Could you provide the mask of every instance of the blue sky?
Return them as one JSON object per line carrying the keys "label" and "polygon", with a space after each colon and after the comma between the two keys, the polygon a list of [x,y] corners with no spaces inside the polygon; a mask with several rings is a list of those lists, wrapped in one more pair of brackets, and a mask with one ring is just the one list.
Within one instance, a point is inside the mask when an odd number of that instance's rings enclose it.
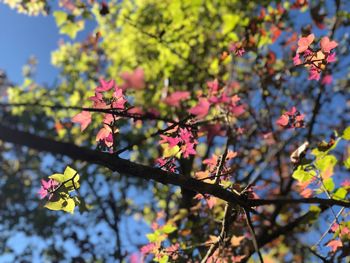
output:
{"label": "blue sky", "polygon": [[63,37],[59,35],[53,16],[46,17],[42,16],[36,17],[31,17],[17,13],[4,4],[0,3],[0,31],[2,35],[0,42],[0,68],[5,70],[10,80],[19,83],[22,81],[22,68],[30,56],[34,55],[38,60],[39,64],[38,65],[36,79],[39,83],[52,83],[59,70],[50,65],[50,52],[57,48],[59,39]]}

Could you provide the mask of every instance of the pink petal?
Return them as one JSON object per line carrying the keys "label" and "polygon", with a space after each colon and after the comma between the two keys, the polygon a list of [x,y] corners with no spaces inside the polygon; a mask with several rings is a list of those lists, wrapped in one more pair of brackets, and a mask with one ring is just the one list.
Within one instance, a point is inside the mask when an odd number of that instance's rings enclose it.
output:
{"label": "pink petal", "polygon": [[100,83],[101,85],[96,88],[95,91],[98,92],[102,92],[107,91],[113,88],[114,84],[115,84],[114,80],[106,81],[104,79],[100,79]]}
{"label": "pink petal", "polygon": [[337,251],[338,248],[343,246],[341,240],[331,240],[326,246],[330,247],[332,252],[333,252],[333,253]]}
{"label": "pink petal", "polygon": [[302,53],[308,49],[310,45],[314,40],[315,37],[314,34],[311,34],[306,37],[304,37],[300,38],[298,42],[298,46],[297,53]]}
{"label": "pink petal", "polygon": [[333,49],[338,46],[338,43],[335,41],[330,41],[330,39],[326,36],[327,37],[323,37],[320,42],[321,48],[323,52],[328,53]]}
{"label": "pink petal", "polygon": [[327,63],[331,63],[336,61],[336,53],[331,53],[333,54],[329,54],[327,58]]}
{"label": "pink petal", "polygon": [[189,98],[190,96],[190,92],[186,91],[177,91],[171,94],[171,95],[164,99],[164,103],[165,103],[171,106],[178,107],[180,106],[180,102]]}
{"label": "pink petal", "polygon": [[280,116],[280,118],[276,121],[276,125],[277,124],[283,127],[287,126],[289,122],[289,117],[286,115],[284,114]]}
{"label": "pink petal", "polygon": [[111,133],[111,131],[109,127],[108,128],[104,127],[103,128],[102,127],[96,136],[96,140],[97,142],[101,140],[105,140]]}
{"label": "pink petal", "polygon": [[125,72],[120,75],[124,81],[123,89],[129,88],[136,89],[140,89],[144,88],[145,84],[144,77],[144,73],[143,69],[139,68],[138,68],[131,72],[132,73]]}
{"label": "pink petal", "polygon": [[91,122],[91,113],[87,111],[82,111],[82,112],[74,116],[71,120],[75,123],[79,123],[81,126],[81,131],[85,130],[87,127]]}
{"label": "pink petal", "polygon": [[201,118],[206,116],[208,114],[210,106],[208,99],[204,98],[200,98],[199,101],[199,103],[195,106],[191,108],[188,112]]}
{"label": "pink petal", "polygon": [[42,186],[38,192],[38,194],[39,194],[41,199],[45,198],[48,194],[48,191]]}
{"label": "pink petal", "polygon": [[302,62],[297,52],[296,54],[293,58],[293,64],[296,66],[302,64]]}

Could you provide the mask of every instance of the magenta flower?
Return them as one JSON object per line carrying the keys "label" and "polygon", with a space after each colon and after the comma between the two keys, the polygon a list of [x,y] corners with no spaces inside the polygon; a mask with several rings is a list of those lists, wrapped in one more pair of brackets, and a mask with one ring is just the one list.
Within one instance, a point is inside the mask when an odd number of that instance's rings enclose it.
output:
{"label": "magenta flower", "polygon": [[318,69],[315,67],[311,67],[310,72],[309,70],[309,75],[308,80],[315,80],[319,81],[320,77],[320,73]]}
{"label": "magenta flower", "polygon": [[59,184],[60,183],[52,179],[50,179],[47,181],[46,181],[42,179],[41,182],[41,187],[37,194],[39,194],[41,199],[45,198],[48,194],[49,196],[48,200],[49,199],[50,200],[52,196],[52,193],[56,188]]}

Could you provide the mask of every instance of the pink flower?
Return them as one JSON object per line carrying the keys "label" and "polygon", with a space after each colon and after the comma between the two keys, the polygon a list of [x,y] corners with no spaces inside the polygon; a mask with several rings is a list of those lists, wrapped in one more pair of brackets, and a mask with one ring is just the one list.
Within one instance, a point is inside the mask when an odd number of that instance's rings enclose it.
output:
{"label": "pink flower", "polygon": [[303,37],[299,39],[298,43],[298,47],[296,52],[298,53],[302,53],[307,50],[314,40],[315,37],[314,34],[311,34],[306,37]]}
{"label": "pink flower", "polygon": [[336,232],[339,228],[339,224],[335,223],[331,226],[331,231],[334,232]]}
{"label": "pink flower", "polygon": [[245,52],[245,50],[240,43],[231,43],[229,47],[229,51],[233,53],[237,56],[243,56],[243,55]]}
{"label": "pink flower", "polygon": [[282,114],[276,122],[276,124],[278,124],[280,126],[285,127],[287,126],[289,122],[289,118],[288,115],[284,114],[283,115]]}
{"label": "pink flower", "polygon": [[137,253],[132,253],[129,258],[129,262],[132,263],[139,263],[143,262],[143,261],[139,254]]}
{"label": "pink flower", "polygon": [[326,61],[327,59],[327,63],[331,63],[336,61],[336,53],[334,53],[336,52],[332,53],[328,55]]}
{"label": "pink flower", "polygon": [[163,139],[159,142],[161,143],[159,144],[168,143],[170,148],[172,148],[176,146],[180,141],[181,140],[177,137],[173,138],[174,137],[169,137],[164,135],[160,135],[160,137]]}
{"label": "pink flower", "polygon": [[329,85],[331,84],[333,79],[331,75],[325,75],[322,79],[321,83],[325,85]]}
{"label": "pink flower", "polygon": [[209,209],[211,209],[216,205],[217,201],[216,197],[212,196],[211,195],[208,199],[207,197],[207,202]]}
{"label": "pink flower", "polygon": [[50,179],[47,181],[46,181],[42,179],[41,182],[41,187],[37,194],[39,194],[41,199],[45,198],[48,194],[50,194],[49,197],[50,200],[52,196],[50,193],[54,191],[59,184],[60,183],[54,180],[55,179]]}
{"label": "pink flower", "polygon": [[144,73],[143,69],[139,68],[137,68],[131,73],[125,72],[121,74],[121,78],[124,80],[124,84],[122,88],[125,89],[129,88],[134,89],[141,89],[145,87]]}
{"label": "pink flower", "polygon": [[311,67],[310,72],[309,70],[309,75],[308,80],[315,80],[319,81],[320,77],[320,73],[318,69],[314,67]]}
{"label": "pink flower", "polygon": [[326,246],[330,247],[332,252],[333,252],[333,253],[337,251],[337,249],[343,246],[341,240],[331,240]]}
{"label": "pink flower", "polygon": [[219,90],[219,83],[217,79],[213,80],[214,81],[209,81],[208,80],[207,85],[210,91],[215,93],[216,92]]}
{"label": "pink flower", "polygon": [[208,100],[209,99],[203,98],[199,98],[199,101],[197,105],[193,107],[189,110],[187,111],[191,114],[195,115],[200,118],[201,118],[205,117],[208,113],[209,112],[210,104]]}
{"label": "pink flower", "polygon": [[302,62],[300,58],[298,53],[296,53],[296,54],[293,58],[293,64],[296,66],[302,64]]}
{"label": "pink flower", "polygon": [[178,107],[180,106],[180,102],[189,98],[190,96],[190,92],[186,91],[177,91],[171,94],[171,95],[164,99],[164,103],[165,103],[171,106]]}
{"label": "pink flower", "polygon": [[156,252],[158,249],[158,245],[155,243],[150,243],[142,247],[141,248],[141,253],[145,255],[147,255],[147,254]]}
{"label": "pink flower", "polygon": [[101,128],[96,137],[96,140],[97,142],[102,141],[106,144],[107,147],[111,147],[113,144],[113,136],[112,131],[110,127],[106,125],[105,124],[103,128]]}
{"label": "pink flower", "polygon": [[75,123],[79,123],[81,126],[81,131],[85,130],[87,127],[91,122],[91,113],[87,111],[82,111],[82,112],[74,116],[71,120]]}
{"label": "pink flower", "polygon": [[279,117],[279,118],[276,122],[276,124],[284,128],[300,128],[304,126],[304,114],[302,114],[294,107],[292,107],[291,110],[286,112]]}
{"label": "pink flower", "polygon": [[113,87],[115,84],[114,80],[106,81],[104,79],[100,79],[100,83],[101,85],[97,87],[96,87],[95,91],[98,92],[103,92],[108,91],[113,88]]}
{"label": "pink flower", "polygon": [[189,143],[187,143],[181,147],[181,152],[182,150],[183,156],[184,158],[188,158],[190,154],[191,155],[195,155],[196,154],[196,150],[194,149],[195,143],[187,142]]}
{"label": "pink flower", "polygon": [[[105,114],[103,122],[105,124],[112,124],[110,123],[114,122],[114,118],[112,114]],[[116,118],[117,120],[117,117]]]}
{"label": "pink flower", "polygon": [[320,42],[321,47],[322,51],[326,53],[330,53],[331,50],[338,46],[338,43],[335,41],[330,41],[330,39],[326,36],[327,37],[323,37]]}

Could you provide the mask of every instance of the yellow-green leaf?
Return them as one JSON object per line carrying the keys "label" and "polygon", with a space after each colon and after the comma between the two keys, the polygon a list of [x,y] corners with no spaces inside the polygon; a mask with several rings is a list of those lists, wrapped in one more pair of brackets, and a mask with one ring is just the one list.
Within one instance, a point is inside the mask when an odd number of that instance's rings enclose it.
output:
{"label": "yellow-green leaf", "polygon": [[61,198],[57,201],[53,202],[49,201],[45,204],[45,207],[51,210],[56,210],[54,211],[62,210],[73,214],[74,213],[75,203],[73,199],[68,197],[69,198]]}
{"label": "yellow-green leaf", "polygon": [[343,200],[346,196],[347,194],[347,190],[343,188],[339,188],[333,195],[333,199],[339,200]]}
{"label": "yellow-green leaf", "polygon": [[350,140],[350,126],[346,128],[343,133],[342,138],[346,140]]}
{"label": "yellow-green leaf", "polygon": [[56,11],[52,13],[55,18],[56,23],[58,27],[59,27],[64,24],[67,20],[68,16],[68,14],[62,11]]}

